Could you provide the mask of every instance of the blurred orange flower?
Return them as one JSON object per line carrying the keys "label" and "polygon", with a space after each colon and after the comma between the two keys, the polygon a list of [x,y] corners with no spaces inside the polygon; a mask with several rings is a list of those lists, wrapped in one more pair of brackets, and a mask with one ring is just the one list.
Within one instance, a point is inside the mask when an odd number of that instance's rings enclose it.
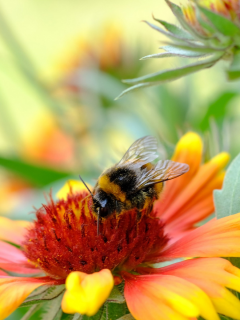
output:
{"label": "blurred orange flower", "polygon": [[42,113],[42,115],[30,126],[30,130],[26,133],[22,148],[20,151],[21,156],[25,161],[42,165],[49,166],[61,168],[71,168],[73,164],[74,160],[74,142],[72,137],[64,132],[57,126],[56,121],[50,114],[46,113]]}

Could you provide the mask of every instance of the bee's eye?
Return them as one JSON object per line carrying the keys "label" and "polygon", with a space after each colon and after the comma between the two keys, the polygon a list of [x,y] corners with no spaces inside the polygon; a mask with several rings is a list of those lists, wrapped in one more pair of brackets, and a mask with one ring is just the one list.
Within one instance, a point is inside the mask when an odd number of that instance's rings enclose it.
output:
{"label": "bee's eye", "polygon": [[100,207],[100,217],[104,217],[103,218],[108,216],[110,214],[110,210],[109,210],[108,206],[104,206],[106,207]]}

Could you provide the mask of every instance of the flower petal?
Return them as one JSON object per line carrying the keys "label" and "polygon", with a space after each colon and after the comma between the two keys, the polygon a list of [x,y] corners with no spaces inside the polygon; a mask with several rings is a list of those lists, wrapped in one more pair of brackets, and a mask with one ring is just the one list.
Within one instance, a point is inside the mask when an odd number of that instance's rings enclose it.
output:
{"label": "flower petal", "polygon": [[91,274],[86,274],[82,272],[72,272],[68,277],[66,281],[66,288],[67,290],[64,295],[62,302],[62,310],[67,313],[78,313],[85,314],[88,316],[92,316],[97,313],[99,309],[109,296],[114,285],[113,277],[109,269],[105,269],[100,270],[102,271]]}
{"label": "flower petal", "polygon": [[178,143],[174,154],[171,160],[175,161],[185,163],[190,166],[190,170],[182,176],[170,181],[167,181],[163,192],[164,192],[160,200],[156,201],[155,206],[157,212],[160,217],[170,205],[176,197],[176,195],[180,194],[185,187],[194,176],[198,170],[201,162],[202,152],[203,147],[202,142],[200,136],[193,132],[189,132],[183,136]]}
{"label": "flower petal", "polygon": [[31,222],[18,220],[17,221],[9,219],[5,217],[0,217],[0,239],[4,240],[21,245],[21,241],[22,242],[27,231],[27,228],[31,226],[32,224]]}
{"label": "flower petal", "polygon": [[188,260],[155,270],[153,272],[158,272],[164,275],[173,275],[184,279],[194,284],[203,290],[210,298],[217,312],[236,319],[240,319],[240,301],[229,291],[225,287],[235,290],[240,292],[240,270],[232,265],[228,260],[217,258],[202,258],[196,259]]}
{"label": "flower petal", "polygon": [[5,270],[23,274],[36,274],[41,272],[42,271],[36,268],[30,263],[29,263],[27,259],[24,255],[22,251],[15,247],[9,244],[2,241],[0,241],[0,268],[4,269]]}
{"label": "flower petal", "polygon": [[[72,193],[76,193],[83,192],[84,191],[88,193],[88,191],[83,183],[83,182],[76,180],[68,180],[64,185],[58,192],[57,194],[57,198],[66,200],[69,193],[74,194]],[[90,190],[92,189],[92,188],[88,183],[87,185]]]}
{"label": "flower petal", "polygon": [[124,273],[125,285],[124,293],[129,310],[136,319],[141,320],[149,319],[153,320],[190,319],[198,317],[200,315],[209,320],[218,320],[219,318],[209,298],[203,291],[193,284],[185,280],[175,276],[161,275],[145,275],[135,276]]}
{"label": "flower petal", "polygon": [[180,239],[172,244],[164,251],[163,251],[158,255],[148,257],[149,261],[154,262],[158,262],[166,260],[184,257],[240,257],[240,213],[217,220],[215,218],[198,228],[189,232]]}
{"label": "flower petal", "polygon": [[28,278],[8,277],[1,276],[0,279],[0,320],[2,320],[9,316],[16,308],[18,308],[31,292],[42,285],[46,284],[49,285],[54,285],[58,282],[47,277],[43,278]]}
{"label": "flower petal", "polygon": [[168,206],[164,212],[161,217],[166,224],[172,223],[173,221],[184,213],[185,206],[191,201],[195,202],[194,201],[199,193],[203,190],[203,193],[206,185],[210,183],[219,173],[225,167],[229,160],[229,155],[223,152],[216,156],[207,163],[201,166],[196,174],[188,184],[179,194],[175,193],[175,198],[173,202]]}
{"label": "flower petal", "polygon": [[189,230],[191,230],[195,224],[204,219],[214,212],[213,190],[217,189],[221,189],[225,174],[226,173],[222,171],[215,177],[190,200],[181,210],[181,215],[177,217],[171,222],[166,225],[165,229],[170,237],[171,239],[175,237],[177,233]]}

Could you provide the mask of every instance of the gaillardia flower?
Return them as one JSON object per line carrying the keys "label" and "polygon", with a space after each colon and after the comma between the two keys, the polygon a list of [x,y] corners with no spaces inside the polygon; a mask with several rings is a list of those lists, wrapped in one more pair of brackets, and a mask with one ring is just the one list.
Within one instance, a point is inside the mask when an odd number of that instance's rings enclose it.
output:
{"label": "gaillardia flower", "polygon": [[[229,158],[226,153],[221,153],[205,164],[201,165],[202,143],[198,135],[190,132],[185,135],[177,145],[173,160],[189,164],[190,170],[187,174],[166,183],[162,196],[156,203],[151,213],[147,215],[143,208],[141,215],[134,209],[122,213],[118,216],[113,215],[100,221],[100,233],[97,235],[97,222],[92,210],[92,197],[82,187],[81,183],[71,182],[58,193],[59,200],[55,203],[51,198],[47,205],[43,205],[36,213],[36,220],[32,223],[17,221],[1,218],[0,236],[2,240],[0,244],[1,255],[0,265],[2,269],[0,281],[0,319],[4,319],[22,303],[32,291],[42,286],[46,287],[55,286],[61,288],[57,296],[64,312],[71,314],[78,313],[93,316],[108,298],[115,285],[124,283],[124,296],[129,310],[135,319],[142,320],[175,319],[179,320],[196,319],[200,316],[208,320],[219,319],[218,313],[240,320],[240,301],[227,288],[240,292],[240,270],[232,265],[229,261],[219,257],[240,257],[240,213],[218,220],[214,219],[199,227],[197,223],[204,219],[214,211],[212,191],[221,187],[224,175],[223,169]],[[10,276],[5,271],[31,276]],[[173,260],[180,258],[193,258],[177,262]],[[20,248],[13,246],[8,242],[18,244]],[[172,263],[166,266],[166,260]],[[161,266],[160,262],[165,262],[165,266]]]}

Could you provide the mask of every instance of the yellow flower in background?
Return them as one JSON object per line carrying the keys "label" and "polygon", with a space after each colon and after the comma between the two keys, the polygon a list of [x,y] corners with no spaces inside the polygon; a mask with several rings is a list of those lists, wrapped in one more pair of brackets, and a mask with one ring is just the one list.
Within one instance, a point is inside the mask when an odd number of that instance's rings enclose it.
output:
{"label": "yellow flower in background", "polygon": [[[218,220],[213,219],[201,227],[195,225],[211,214],[213,210],[212,191],[222,185],[224,174],[224,169],[229,157],[227,153],[221,153],[206,164],[201,165],[202,143],[198,135],[190,132],[183,136],[177,145],[172,159],[190,164],[190,172],[177,179],[167,182],[162,198],[156,201],[153,211],[147,216],[143,208],[141,219],[137,220],[137,211],[132,209],[119,215],[118,219],[113,215],[101,221],[101,233],[97,234],[96,216],[92,213],[92,199],[81,182],[69,182],[58,194],[60,199],[55,202],[51,199],[48,203],[37,210],[35,221],[24,228],[24,222],[13,222],[16,230],[12,231],[10,219],[1,218],[0,236],[3,240],[18,244],[20,249],[4,241],[0,241],[0,267],[5,270],[32,277],[12,277],[2,271],[0,279],[0,319],[4,319],[19,306],[34,289],[45,285],[59,287],[62,310],[69,314],[79,313],[91,316],[95,314],[108,297],[113,287],[124,281],[124,295],[128,308],[136,320],[157,319],[167,319],[191,320],[201,316],[206,319],[212,320],[219,319],[218,313],[240,320],[240,302],[227,288],[240,291],[240,271],[228,261],[219,257],[240,256],[240,213]],[[151,265],[163,261],[171,261],[171,265],[158,268]],[[174,259],[185,257],[198,258],[178,262]]]}
{"label": "yellow flower in background", "polygon": [[[206,8],[212,11],[222,15],[238,24],[240,24],[240,4],[238,0],[198,0],[197,3],[201,6]],[[206,34],[206,30],[203,29],[198,21],[196,14],[194,2],[190,2],[190,3],[182,8],[183,13],[188,23],[192,25],[201,33]]]}
{"label": "yellow flower in background", "polygon": [[[95,79],[93,76],[94,72],[99,71],[104,74],[108,74],[120,84],[122,78],[136,76],[139,72],[141,65],[139,62],[139,47],[137,50],[128,43],[122,27],[113,22],[110,22],[101,27],[98,30],[94,29],[94,32],[84,36],[82,34],[71,43],[64,46],[67,48],[63,52],[56,60],[57,61],[53,67],[53,77],[54,86],[56,87],[55,94],[62,96],[66,91],[70,94],[75,95],[77,99],[81,98],[82,94],[88,92],[88,90],[95,91],[93,83],[92,85],[92,89],[87,80],[92,79],[92,83],[99,79],[95,73]],[[111,85],[114,86],[113,82]]]}
{"label": "yellow flower in background", "polygon": [[240,4],[238,0],[198,0],[199,4],[214,11],[223,15],[231,19],[231,20],[235,21],[239,23],[240,21]]}
{"label": "yellow flower in background", "polygon": [[56,65],[56,71],[58,70],[60,75],[65,76],[70,75],[78,69],[90,67],[91,68],[98,68],[103,71],[107,71],[119,67],[122,62],[123,56],[123,36],[121,28],[117,25],[113,23],[109,23],[98,32],[98,37],[95,36],[95,41],[86,36],[81,36],[73,41],[71,46],[70,44],[66,51]]}

